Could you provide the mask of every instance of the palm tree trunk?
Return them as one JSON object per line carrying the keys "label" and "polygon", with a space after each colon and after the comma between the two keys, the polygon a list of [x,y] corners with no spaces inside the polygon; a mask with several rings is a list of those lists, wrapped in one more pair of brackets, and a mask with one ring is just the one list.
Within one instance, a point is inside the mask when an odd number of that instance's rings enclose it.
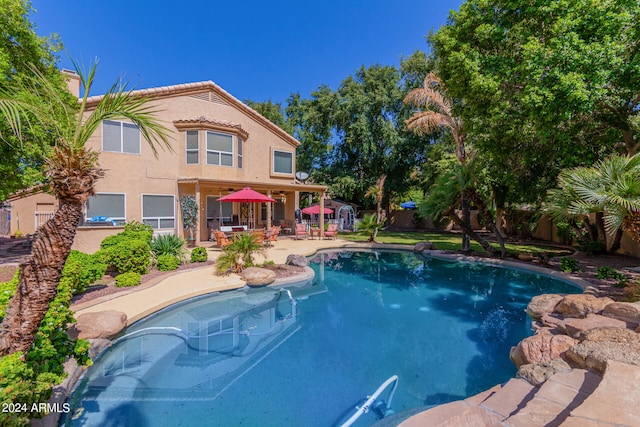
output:
{"label": "palm tree trunk", "polygon": [[49,307],[50,302],[55,298],[61,273],[71,248],[82,213],[82,204],[76,199],[60,200],[60,205],[53,217],[38,229],[38,235],[33,245],[32,253],[21,266],[18,286],[13,297],[9,302],[5,316],[0,327],[0,357],[18,351],[22,351],[24,355],[31,348],[37,331]]}
{"label": "palm tree trunk", "polygon": [[616,232],[613,239],[611,246],[608,250],[607,252],[611,254],[615,254],[620,248],[621,246],[621,242],[623,234],[623,229],[619,228]]}
{"label": "palm tree trunk", "polygon": [[465,229],[463,230],[462,240],[462,252],[470,252],[470,235],[466,232],[464,230],[471,229],[470,212],[470,205],[468,200],[464,192],[461,196],[461,205],[462,221],[465,225]]}
{"label": "palm tree trunk", "polygon": [[444,214],[447,216],[457,225],[465,232],[474,240],[480,244],[487,252],[493,256],[497,255],[496,254],[496,250],[491,246],[487,240],[476,234],[472,228],[467,226],[460,218],[452,207]]}
{"label": "palm tree trunk", "polygon": [[485,224],[488,224],[489,229],[494,233],[499,243],[501,252],[501,258],[504,258],[506,255],[506,250],[503,236],[501,235],[495,222],[493,216],[484,202],[478,194],[474,191],[470,197],[478,209],[480,214],[484,220]]}

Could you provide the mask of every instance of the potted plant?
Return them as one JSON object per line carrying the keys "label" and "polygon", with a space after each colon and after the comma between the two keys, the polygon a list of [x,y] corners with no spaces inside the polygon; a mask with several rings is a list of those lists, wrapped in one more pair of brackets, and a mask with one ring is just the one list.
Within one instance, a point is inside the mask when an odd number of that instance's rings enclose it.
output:
{"label": "potted plant", "polygon": [[182,217],[183,229],[189,230],[189,235],[187,239],[187,243],[188,247],[195,247],[195,242],[194,231],[197,226],[198,220],[198,205],[195,196],[191,195],[186,195],[181,197],[180,203],[181,205],[181,213]]}

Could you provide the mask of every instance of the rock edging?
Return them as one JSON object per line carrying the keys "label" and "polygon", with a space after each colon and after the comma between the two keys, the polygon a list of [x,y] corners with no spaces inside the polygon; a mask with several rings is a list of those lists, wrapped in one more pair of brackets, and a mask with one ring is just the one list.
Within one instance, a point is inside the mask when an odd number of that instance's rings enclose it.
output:
{"label": "rock edging", "polygon": [[527,312],[533,320],[534,335],[523,340],[511,350],[510,357],[518,369],[517,377],[525,379],[534,385],[539,385],[555,373],[574,368],[590,370],[602,375],[606,369],[607,361],[611,360],[640,366],[640,303],[616,302],[607,297],[599,297],[588,294],[559,295],[555,294],[544,294],[533,298],[527,308]]}

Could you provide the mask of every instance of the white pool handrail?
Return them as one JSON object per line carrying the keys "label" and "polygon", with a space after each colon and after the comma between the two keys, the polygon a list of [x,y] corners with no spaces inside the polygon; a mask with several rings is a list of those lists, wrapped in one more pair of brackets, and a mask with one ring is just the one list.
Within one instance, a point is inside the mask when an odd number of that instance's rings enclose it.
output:
{"label": "white pool handrail", "polygon": [[394,375],[389,378],[383,383],[377,389],[366,401],[362,406],[356,407],[357,411],[344,423],[339,427],[348,427],[352,425],[362,415],[369,412],[371,406],[390,384],[393,383],[393,387],[389,395],[387,404],[387,408],[390,408],[392,399],[398,384],[398,375]]}

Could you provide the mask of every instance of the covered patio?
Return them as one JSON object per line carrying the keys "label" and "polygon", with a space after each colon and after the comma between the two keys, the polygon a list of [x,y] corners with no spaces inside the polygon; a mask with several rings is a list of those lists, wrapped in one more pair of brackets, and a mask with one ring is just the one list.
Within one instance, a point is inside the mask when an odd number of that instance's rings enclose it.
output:
{"label": "covered patio", "polygon": [[[319,194],[320,204],[324,207],[324,197],[327,190],[327,186],[302,184],[298,181],[291,181],[274,184],[263,184],[255,182],[208,179],[200,178],[178,179],[178,200],[183,196],[194,196],[198,205],[199,212],[197,226],[194,234],[198,242],[205,242],[211,240],[212,230],[219,230],[223,227],[240,226],[250,229],[268,228],[274,225],[279,225],[284,229],[295,229],[295,211],[299,206],[300,192]],[[276,201],[268,203],[256,203],[226,202],[220,199],[228,195],[241,190],[247,187]],[[182,228],[181,212],[178,205],[176,214],[178,218],[178,229]],[[182,236],[186,238],[187,232],[182,229]]]}

